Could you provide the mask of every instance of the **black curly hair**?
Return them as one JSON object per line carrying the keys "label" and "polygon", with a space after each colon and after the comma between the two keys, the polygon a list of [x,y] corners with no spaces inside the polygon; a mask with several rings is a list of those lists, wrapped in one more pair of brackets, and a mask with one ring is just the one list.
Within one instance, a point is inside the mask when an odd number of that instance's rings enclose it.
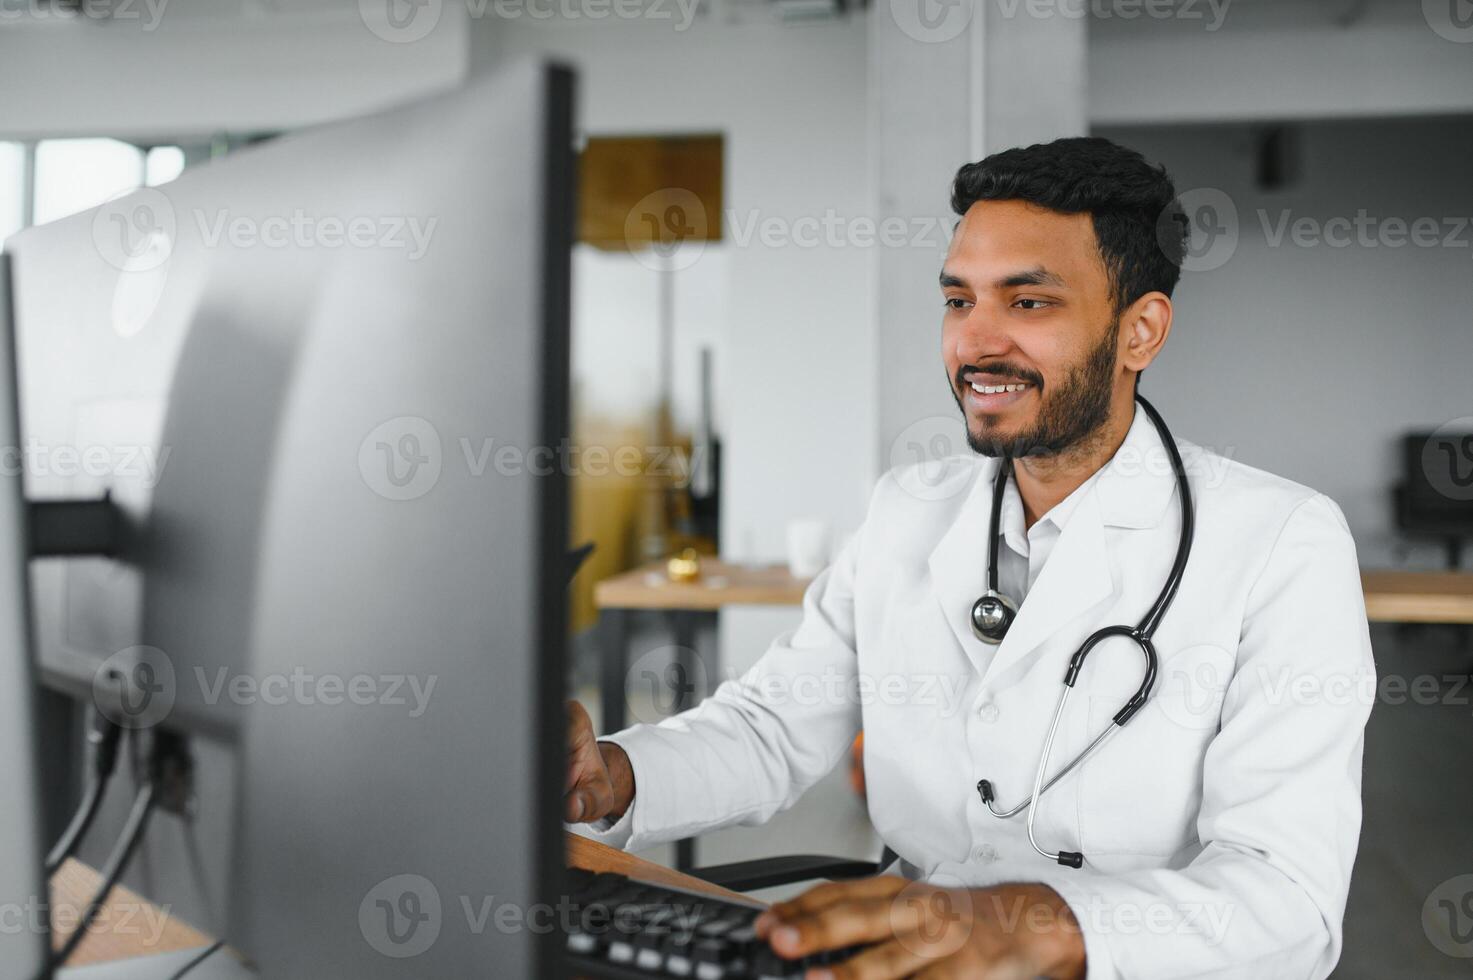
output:
{"label": "black curly hair", "polygon": [[1159,291],[1170,296],[1179,279],[1187,238],[1186,218],[1177,199],[1174,184],[1163,167],[1150,165],[1140,153],[1100,137],[1075,137],[1001,151],[959,169],[953,183],[951,202],[954,211],[961,216],[977,201],[1020,200],[1062,213],[1091,215],[1098,246],[1111,281],[1117,314],[1145,293]]}

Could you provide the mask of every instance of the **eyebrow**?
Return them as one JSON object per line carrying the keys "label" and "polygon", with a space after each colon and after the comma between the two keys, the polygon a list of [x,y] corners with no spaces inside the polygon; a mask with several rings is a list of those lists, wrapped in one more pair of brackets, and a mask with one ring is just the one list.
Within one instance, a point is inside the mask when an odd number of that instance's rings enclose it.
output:
{"label": "eyebrow", "polygon": [[[1063,278],[1041,266],[1013,273],[995,281],[995,286],[999,288],[1009,288],[1023,286],[1048,286],[1061,287],[1066,286]],[[967,288],[968,284],[964,279],[943,269],[940,274],[939,280],[941,288]]]}

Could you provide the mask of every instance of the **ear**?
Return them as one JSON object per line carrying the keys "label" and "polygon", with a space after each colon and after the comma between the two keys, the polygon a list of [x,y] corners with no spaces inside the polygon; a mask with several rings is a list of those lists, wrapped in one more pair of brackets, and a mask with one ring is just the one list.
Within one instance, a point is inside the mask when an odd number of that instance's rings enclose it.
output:
{"label": "ear", "polygon": [[1139,297],[1121,316],[1122,352],[1122,366],[1136,373],[1144,371],[1160,352],[1171,330],[1173,310],[1170,298],[1158,290]]}

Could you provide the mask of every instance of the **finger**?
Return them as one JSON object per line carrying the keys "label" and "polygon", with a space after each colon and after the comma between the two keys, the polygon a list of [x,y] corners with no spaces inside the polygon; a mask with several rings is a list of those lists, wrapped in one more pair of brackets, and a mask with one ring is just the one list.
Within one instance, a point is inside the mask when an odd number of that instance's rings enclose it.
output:
{"label": "finger", "polygon": [[839,902],[816,912],[784,920],[772,930],[769,938],[772,948],[781,955],[790,959],[821,951],[841,948],[852,945],[890,939],[893,935],[891,920],[892,901],[888,897],[878,896]]}
{"label": "finger", "polygon": [[764,939],[769,931],[781,922],[795,917],[814,913],[841,901],[879,896],[888,897],[900,892],[909,883],[904,879],[889,875],[820,884],[787,901],[775,903],[755,921],[754,926],[759,937]]}
{"label": "finger", "polygon": [[611,811],[614,805],[615,796],[612,784],[606,773],[597,773],[589,776],[579,781],[572,790],[565,795],[565,819],[569,822],[590,822],[601,818]]}
{"label": "finger", "polygon": [[892,980],[910,976],[926,966],[930,960],[897,942],[892,941],[877,945],[840,964],[808,971],[805,975],[805,980]]}

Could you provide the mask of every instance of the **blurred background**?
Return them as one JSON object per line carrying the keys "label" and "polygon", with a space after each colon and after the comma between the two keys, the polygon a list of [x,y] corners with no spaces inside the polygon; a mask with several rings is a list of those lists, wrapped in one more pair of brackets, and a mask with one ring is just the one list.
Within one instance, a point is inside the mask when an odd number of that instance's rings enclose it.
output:
{"label": "blurred background", "polygon": [[[0,236],[77,212],[266,139],[459,86],[519,56],[549,55],[579,70],[579,210],[574,272],[574,544],[596,544],[573,586],[574,686],[603,729],[675,708],[639,681],[678,666],[696,697],[760,657],[773,635],[796,624],[795,590],[860,523],[872,482],[890,466],[965,449],[939,362],[940,304],[934,281],[952,228],[948,182],[959,165],[1005,147],[1089,132],[1132,145],[1173,173],[1193,229],[1171,343],[1142,386],[1183,438],[1322,490],[1343,508],[1368,571],[1465,569],[1473,473],[1473,281],[1473,7],[1464,0],[318,0],[0,0]],[[1339,977],[1464,976],[1473,953],[1473,915],[1453,925],[1454,944],[1431,940],[1424,912],[1473,862],[1466,760],[1473,741],[1473,634],[1454,617],[1386,612],[1372,628],[1383,687],[1368,736],[1365,827]],[[874,857],[859,768],[838,772],[770,826],[714,834],[700,841],[700,864],[799,849]],[[665,586],[691,575],[725,595],[692,609]],[[1434,678],[1427,697],[1387,694],[1387,679]]]}

